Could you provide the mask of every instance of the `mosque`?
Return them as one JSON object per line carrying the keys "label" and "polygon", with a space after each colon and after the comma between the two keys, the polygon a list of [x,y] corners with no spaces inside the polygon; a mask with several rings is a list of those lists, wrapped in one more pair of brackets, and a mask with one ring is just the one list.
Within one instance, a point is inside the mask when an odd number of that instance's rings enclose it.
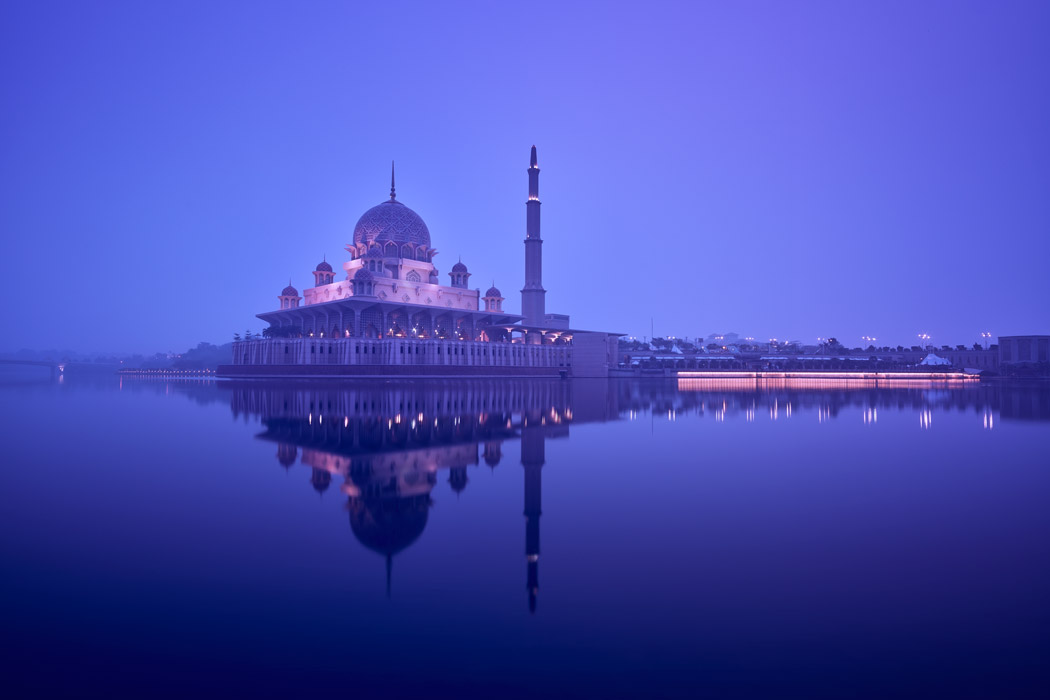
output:
{"label": "mosque", "polygon": [[257,315],[268,324],[261,337],[234,342],[233,364],[219,367],[220,377],[322,376],[606,376],[616,364],[617,334],[571,329],[568,315],[547,313],[542,278],[542,240],[540,232],[539,166],[534,145],[529,163],[523,286],[521,290],[521,315],[504,310],[505,297],[495,284],[484,291],[470,287],[471,272],[461,259],[450,267],[448,284],[442,284],[429,229],[420,216],[397,198],[393,166],[389,199],[366,211],[356,223],[341,274],[325,259],[312,271],[313,285],[301,293],[291,283],[280,292],[277,308]]}

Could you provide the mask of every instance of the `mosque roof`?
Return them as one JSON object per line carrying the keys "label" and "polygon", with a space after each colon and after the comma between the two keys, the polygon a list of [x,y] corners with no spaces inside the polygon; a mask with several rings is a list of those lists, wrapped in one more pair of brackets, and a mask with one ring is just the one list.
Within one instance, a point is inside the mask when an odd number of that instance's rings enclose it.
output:
{"label": "mosque roof", "polygon": [[315,267],[316,271],[330,272],[334,271],[330,264],[324,260]]}
{"label": "mosque roof", "polygon": [[376,242],[382,243],[392,241],[399,244],[408,243],[430,247],[430,236],[428,228],[420,216],[402,203],[392,200],[376,206],[365,212],[358,221],[354,230],[354,245]]}
{"label": "mosque roof", "polygon": [[451,271],[455,273],[466,273],[468,270],[467,266],[461,261],[459,261],[452,266]]}
{"label": "mosque roof", "polygon": [[494,286],[492,286],[486,291],[485,296],[488,297],[502,297],[500,290]]}
{"label": "mosque roof", "polygon": [[370,280],[374,278],[373,274],[370,271],[363,267],[360,267],[354,276],[354,279],[364,281]]}
{"label": "mosque roof", "polygon": [[369,244],[373,242],[384,243],[390,241],[400,244],[408,243],[430,247],[430,236],[428,228],[420,216],[400,202],[396,201],[392,165],[391,191],[390,200],[382,203],[366,211],[357,222],[354,231],[354,245]]}
{"label": "mosque roof", "polygon": [[281,294],[283,296],[298,296],[298,293],[295,287],[289,285],[284,288]]}

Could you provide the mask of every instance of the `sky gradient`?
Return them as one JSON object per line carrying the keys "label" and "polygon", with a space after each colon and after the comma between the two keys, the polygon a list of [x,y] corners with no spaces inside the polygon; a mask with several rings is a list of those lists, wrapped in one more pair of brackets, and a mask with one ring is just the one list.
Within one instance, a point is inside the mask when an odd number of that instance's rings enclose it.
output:
{"label": "sky gradient", "polygon": [[0,10],[0,139],[0,273],[11,294],[0,350],[62,348],[84,351],[173,351],[264,327],[254,314],[272,309],[289,277],[301,291],[322,256],[341,264],[358,216],[387,197],[390,160],[397,160],[398,198],[421,215],[430,229],[442,282],[459,255],[472,271],[471,287],[500,286],[510,310],[520,309],[529,146],[539,147],[547,312],[571,313],[573,326],[629,333],[690,336],[721,332],[812,341],[832,334],[850,346],[873,334],[881,343],[910,345],[924,331],[938,344],[974,343],[981,334],[1050,333],[1050,6],[1045,3],[577,3],[186,3],[5,3]]}

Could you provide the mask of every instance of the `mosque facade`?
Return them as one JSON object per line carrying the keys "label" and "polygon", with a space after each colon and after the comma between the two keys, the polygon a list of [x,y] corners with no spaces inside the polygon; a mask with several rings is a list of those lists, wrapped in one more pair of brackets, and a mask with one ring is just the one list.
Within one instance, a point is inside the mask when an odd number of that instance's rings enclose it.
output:
{"label": "mosque facade", "polygon": [[571,329],[568,315],[546,313],[542,271],[542,240],[540,230],[539,169],[535,145],[529,163],[523,287],[521,291],[521,315],[504,309],[505,296],[494,284],[484,292],[470,286],[471,272],[461,258],[450,267],[445,284],[434,260],[438,254],[424,219],[397,198],[393,166],[389,199],[366,211],[356,223],[351,242],[344,247],[349,258],[337,269],[325,259],[312,271],[312,285],[301,292],[290,282],[277,297],[277,308],[257,315],[268,324],[261,337],[237,340],[233,348],[233,364],[218,368],[220,375],[235,377],[312,376],[607,376],[616,363],[616,334]]}

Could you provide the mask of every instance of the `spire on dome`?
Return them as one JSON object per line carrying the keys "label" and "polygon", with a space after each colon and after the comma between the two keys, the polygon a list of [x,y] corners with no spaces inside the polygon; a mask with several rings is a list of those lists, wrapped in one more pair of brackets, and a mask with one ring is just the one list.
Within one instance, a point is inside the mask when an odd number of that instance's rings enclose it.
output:
{"label": "spire on dome", "polygon": [[390,200],[394,202],[396,198],[395,189],[395,182],[394,161],[392,161],[391,168],[391,183]]}

